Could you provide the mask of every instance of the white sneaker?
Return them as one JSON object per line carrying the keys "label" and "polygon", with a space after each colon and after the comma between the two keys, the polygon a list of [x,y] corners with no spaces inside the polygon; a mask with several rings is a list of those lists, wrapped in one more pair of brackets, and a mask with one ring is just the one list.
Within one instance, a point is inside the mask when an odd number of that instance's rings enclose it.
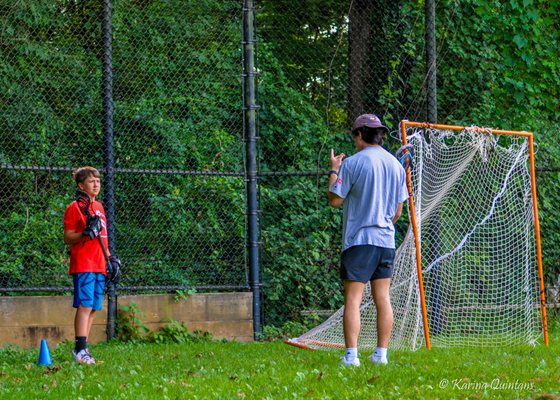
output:
{"label": "white sneaker", "polygon": [[374,364],[380,364],[384,365],[388,364],[388,359],[385,357],[379,357],[374,355],[376,354],[373,354],[368,357],[368,359]]}
{"label": "white sneaker", "polygon": [[360,362],[359,358],[355,357],[352,361],[348,361],[345,357],[343,357],[340,363],[341,366],[348,367],[358,367],[360,366]]}
{"label": "white sneaker", "polygon": [[72,353],[74,357],[75,361],[81,364],[94,364],[95,360],[88,351],[87,349],[84,349],[77,353],[73,350]]}

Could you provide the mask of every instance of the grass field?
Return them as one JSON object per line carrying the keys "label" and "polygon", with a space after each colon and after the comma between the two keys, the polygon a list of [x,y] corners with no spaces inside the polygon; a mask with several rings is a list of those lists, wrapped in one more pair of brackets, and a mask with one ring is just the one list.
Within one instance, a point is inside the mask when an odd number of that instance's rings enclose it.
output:
{"label": "grass field", "polygon": [[49,367],[37,366],[39,349],[24,350],[15,348],[0,349],[0,399],[7,399],[309,399],[560,399],[560,325],[556,322],[550,331],[550,346],[479,349],[422,349],[416,352],[390,351],[390,364],[386,366],[375,366],[367,362],[367,354],[361,354],[362,364],[360,368],[343,368],[338,365],[342,353],[304,350],[278,342],[241,343],[215,341],[184,344],[104,343],[92,347],[91,351],[98,360],[97,365],[78,365],[72,360],[70,343],[66,342],[51,350],[53,365]]}

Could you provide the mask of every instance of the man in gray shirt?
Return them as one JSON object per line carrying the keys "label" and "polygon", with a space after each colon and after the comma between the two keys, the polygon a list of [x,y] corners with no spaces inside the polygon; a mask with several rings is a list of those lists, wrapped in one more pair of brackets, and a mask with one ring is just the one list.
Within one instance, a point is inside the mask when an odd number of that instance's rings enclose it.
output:
{"label": "man in gray shirt", "polygon": [[357,153],[343,161],[345,154],[337,155],[331,150],[328,192],[329,204],[334,207],[343,206],[343,244],[341,260],[341,277],[344,282],[344,312],[343,321],[346,352],[341,363],[346,366],[360,366],[357,350],[358,339],[361,327],[360,307],[366,282],[371,281],[372,296],[376,306],[377,316],[377,348],[369,359],[374,363],[387,364],[387,349],[393,324],[393,314],[389,294],[390,283],[395,252],[394,225],[401,215],[403,203],[408,197],[405,170],[396,158],[382,147],[383,142],[388,130],[374,114],[365,114],[358,117],[353,125],[352,133]]}

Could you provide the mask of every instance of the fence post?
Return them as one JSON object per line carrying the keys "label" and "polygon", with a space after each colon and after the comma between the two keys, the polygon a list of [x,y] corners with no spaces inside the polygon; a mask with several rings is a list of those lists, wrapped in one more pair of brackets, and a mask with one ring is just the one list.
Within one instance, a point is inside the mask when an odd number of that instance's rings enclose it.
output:
{"label": "fence post", "polygon": [[247,243],[250,274],[249,282],[253,295],[253,330],[255,339],[258,340],[258,336],[261,330],[260,283],[259,270],[259,258],[258,203],[257,196],[258,192],[257,171],[257,137],[256,111],[258,107],[256,103],[256,82],[255,55],[254,18],[255,6],[253,0],[244,0],[243,9],[243,56],[244,116],[244,136],[246,155],[245,164],[247,229]]}
{"label": "fence post", "polygon": [[[425,26],[427,90],[427,122],[432,123],[437,123],[437,64],[435,10],[435,0],[426,0],[425,5]],[[440,333],[443,329],[441,286],[441,275],[439,269],[435,269],[430,283],[431,287],[429,303],[431,308],[428,310],[430,333],[435,336]],[[440,234],[441,233],[439,212],[437,212],[434,218],[432,233],[437,252],[438,251]]]}
{"label": "fence post", "polygon": [[[115,203],[114,199],[115,191],[114,177],[113,118],[113,88],[112,53],[112,0],[103,0],[102,30],[103,44],[102,78],[103,106],[103,128],[105,140],[105,155],[104,164],[105,176],[103,181],[104,185],[104,206],[106,214],[107,224],[107,231],[109,243],[109,248],[112,255],[115,251]],[[107,339],[110,340],[115,336],[115,326],[117,302],[115,285],[112,283],[108,283],[107,290],[108,297],[107,310]]]}
{"label": "fence post", "polygon": [[436,79],[437,75],[437,64],[435,28],[435,0],[426,0],[425,5],[425,30],[426,52],[427,84],[427,122],[433,123],[437,123],[437,83]]}

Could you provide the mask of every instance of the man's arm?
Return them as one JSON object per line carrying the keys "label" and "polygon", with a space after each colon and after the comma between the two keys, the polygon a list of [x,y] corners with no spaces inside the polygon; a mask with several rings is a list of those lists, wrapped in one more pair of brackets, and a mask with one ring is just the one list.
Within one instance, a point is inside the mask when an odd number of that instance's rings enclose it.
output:
{"label": "man's arm", "polygon": [[393,218],[392,223],[395,224],[397,224],[396,223],[400,217],[402,213],[403,205],[403,203],[398,203],[396,212],[394,217]]}
{"label": "man's arm", "polygon": [[334,150],[331,148],[330,161],[331,166],[331,170],[337,173],[331,173],[329,176],[327,192],[328,197],[329,205],[333,207],[340,207],[345,200],[329,190],[336,181],[338,177],[338,172],[341,166],[343,158],[345,157],[344,152],[336,156],[334,154]]}
{"label": "man's arm", "polygon": [[332,185],[333,185],[337,178],[337,174],[333,174],[329,176],[328,191],[328,197],[329,205],[336,208],[341,206],[344,201],[345,200],[334,193],[330,192],[330,189]]}

